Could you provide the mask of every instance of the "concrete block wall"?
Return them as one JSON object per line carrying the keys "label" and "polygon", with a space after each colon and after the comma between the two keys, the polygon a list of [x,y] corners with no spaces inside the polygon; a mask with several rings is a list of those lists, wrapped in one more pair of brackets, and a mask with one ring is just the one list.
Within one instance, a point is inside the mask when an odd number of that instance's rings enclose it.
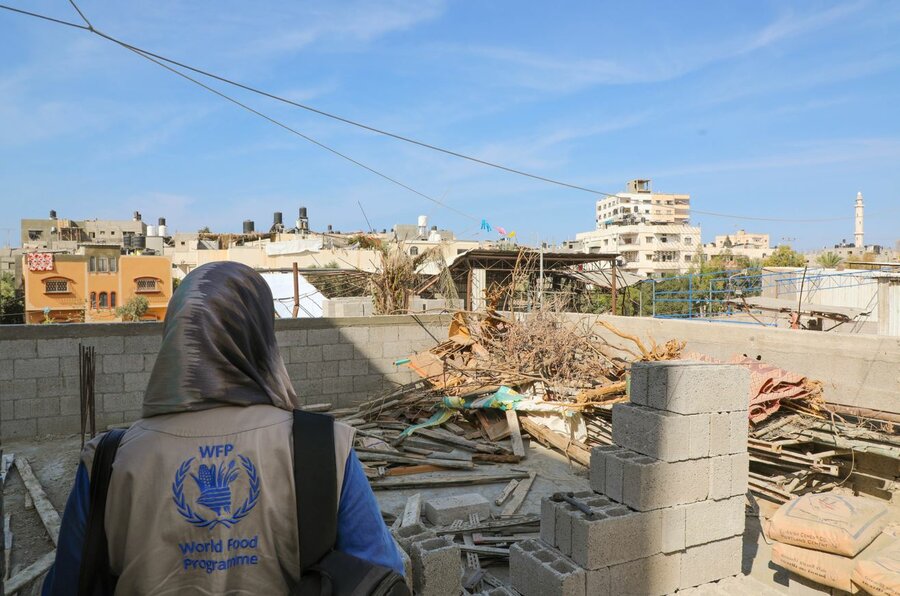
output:
{"label": "concrete block wall", "polygon": [[[161,343],[162,323],[106,324],[29,325],[0,326],[0,437],[4,440],[76,433],[80,430],[78,345],[94,346],[96,355],[95,390],[98,429],[139,419],[143,395]],[[394,365],[396,361],[445,339],[449,318],[433,315],[409,316],[276,320],[276,335],[286,367],[298,394],[305,403],[329,402],[339,408],[360,401],[396,383],[407,383],[416,377],[407,367]]]}
{"label": "concrete block wall", "polygon": [[560,499],[546,498],[542,501],[540,545],[515,552],[519,578],[513,577],[524,589],[538,581],[559,581],[545,569],[559,557],[584,572],[582,579],[597,594],[665,594],[739,574],[748,470],[747,442],[749,374],[743,367],[679,361],[675,363],[636,364],[631,370],[631,403],[613,406],[613,445],[593,449],[591,456],[591,491],[571,495],[581,506]]}

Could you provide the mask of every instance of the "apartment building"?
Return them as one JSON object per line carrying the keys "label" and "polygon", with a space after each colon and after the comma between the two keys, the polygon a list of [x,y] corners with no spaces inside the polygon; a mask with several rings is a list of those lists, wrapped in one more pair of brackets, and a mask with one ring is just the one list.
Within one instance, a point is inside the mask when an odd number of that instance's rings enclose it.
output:
{"label": "apartment building", "polygon": [[120,247],[102,244],[80,245],[77,253],[28,252],[23,257],[23,271],[26,323],[61,322],[116,322],[121,320],[115,309],[123,305],[134,296],[142,296],[148,299],[149,308],[142,319],[149,320],[163,320],[172,292],[172,266],[170,257],[142,255],[122,255]]}
{"label": "apartment building", "polygon": [[624,223],[672,224],[684,225],[689,223],[690,194],[656,193],[652,191],[652,181],[648,179],[635,179],[626,183],[626,191],[598,200],[596,204],[596,227],[600,230],[603,226]]}

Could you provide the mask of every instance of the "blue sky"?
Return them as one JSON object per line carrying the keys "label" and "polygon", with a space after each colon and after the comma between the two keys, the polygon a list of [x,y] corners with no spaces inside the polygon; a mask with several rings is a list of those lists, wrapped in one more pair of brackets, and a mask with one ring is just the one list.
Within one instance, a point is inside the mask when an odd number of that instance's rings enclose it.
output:
{"label": "blue sky", "polygon": [[[695,209],[748,216],[798,220],[845,217],[831,222],[767,222],[694,215],[705,240],[744,226],[809,250],[852,237],[852,208],[857,190],[865,193],[867,243],[894,244],[900,229],[900,2],[472,2],[435,0],[335,2],[117,2],[85,0],[79,4],[97,28],[139,46],[368,124],[549,177],[616,193],[630,177],[652,178],[655,190],[690,193]],[[301,204],[309,208],[312,228],[365,229],[358,201],[378,230],[426,213],[434,223],[468,237],[486,237],[478,228],[482,218],[516,232],[523,242],[560,241],[593,227],[594,196],[496,171],[391,140],[214,83],[240,100],[469,215],[465,217],[405,191],[254,116],[89,33],[0,11],[0,243],[17,243],[19,218],[44,217],[51,208],[70,218],[126,218],[136,208],[149,220],[167,216],[170,230],[193,231],[202,226],[236,232],[247,217],[263,228],[277,209],[292,219]],[[79,17],[65,0],[11,1],[14,5],[73,21]]]}

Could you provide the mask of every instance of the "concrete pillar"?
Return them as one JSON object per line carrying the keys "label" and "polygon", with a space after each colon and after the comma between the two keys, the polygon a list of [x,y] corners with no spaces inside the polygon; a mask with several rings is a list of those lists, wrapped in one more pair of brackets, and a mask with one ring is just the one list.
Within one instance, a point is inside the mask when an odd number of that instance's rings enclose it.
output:
{"label": "concrete pillar", "polygon": [[900,272],[885,272],[875,274],[878,284],[877,296],[878,320],[878,335],[900,336]]}

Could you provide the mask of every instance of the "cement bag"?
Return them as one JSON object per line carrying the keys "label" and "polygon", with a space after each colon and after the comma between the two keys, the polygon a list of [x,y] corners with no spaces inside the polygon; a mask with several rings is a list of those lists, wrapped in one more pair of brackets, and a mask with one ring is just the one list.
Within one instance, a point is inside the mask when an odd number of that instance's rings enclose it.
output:
{"label": "cement bag", "polygon": [[856,563],[855,559],[842,556],[776,542],[773,546],[772,555],[772,562],[800,576],[821,584],[852,593],[856,593],[860,590],[852,585],[851,577]]}
{"label": "cement bag", "polygon": [[857,562],[852,573],[852,579],[854,583],[861,587],[870,594],[881,596],[900,596],[900,539],[894,538],[891,545],[879,551],[874,558],[861,560]]}
{"label": "cement bag", "polygon": [[769,527],[769,537],[779,542],[851,557],[855,556],[878,536],[886,525],[888,509],[886,504],[870,498],[849,496],[833,493],[804,495],[781,506],[772,518]]}

